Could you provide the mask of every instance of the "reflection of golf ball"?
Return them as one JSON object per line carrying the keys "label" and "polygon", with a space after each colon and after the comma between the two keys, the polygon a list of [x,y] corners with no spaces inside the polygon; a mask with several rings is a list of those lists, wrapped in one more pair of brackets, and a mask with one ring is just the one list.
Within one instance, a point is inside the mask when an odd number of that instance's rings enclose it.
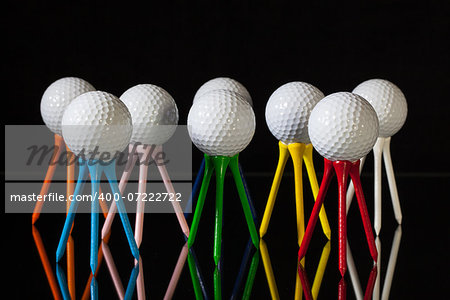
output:
{"label": "reflection of golf ball", "polygon": [[300,82],[291,82],[281,86],[271,95],[267,104],[265,113],[267,125],[272,134],[279,140],[286,144],[295,143],[300,143],[309,144],[310,140],[308,134],[308,121],[310,113],[314,107],[324,96],[322,92],[311,84]]}
{"label": "reflection of golf ball", "polygon": [[[83,154],[88,159],[99,159],[107,161],[113,158],[119,152],[123,151],[125,147],[129,144],[132,131],[132,123],[131,116],[126,106],[120,99],[113,95],[105,92],[97,91],[93,91],[81,95],[74,99],[67,107],[62,119],[62,133],[65,141],[68,146],[76,155]],[[96,151],[95,155],[91,154]]]}
{"label": "reflection of golf ball", "polygon": [[42,97],[40,107],[41,111],[41,115],[47,127],[56,134],[61,135],[61,119],[68,104],[75,98],[83,93],[96,90],[89,82],[82,79],[74,77],[65,77],[67,78],[62,78],[54,82],[47,88]]}
{"label": "reflection of golf ball", "polygon": [[400,89],[394,84],[386,80],[380,79],[371,79],[359,84],[352,92],[365,98],[374,108],[378,115],[380,128],[379,133],[380,137],[388,137],[392,136],[400,130],[406,120],[407,112],[407,103],[404,95]]}
{"label": "reflection of golf ball", "polygon": [[213,156],[232,156],[242,151],[250,143],[255,131],[255,116],[252,107],[239,95],[233,92],[225,90],[215,90],[204,95],[193,104],[189,112],[188,119],[188,130],[193,143],[202,151],[207,154]]}
{"label": "reflection of golf ball", "polygon": [[338,92],[330,95],[322,99],[315,107],[312,111],[309,120],[309,135],[314,148],[324,157],[332,161],[344,160],[355,161],[365,156],[373,147],[378,137],[378,130],[379,128],[378,119],[375,111],[368,101],[358,95],[346,92]]}
{"label": "reflection of golf ball", "polygon": [[196,102],[198,98],[211,91],[216,90],[221,90],[219,89],[227,90],[235,92],[241,96],[252,106],[252,100],[250,95],[248,91],[242,84],[235,80],[230,78],[223,77],[219,77],[214,79],[210,80],[201,86],[195,94],[193,102]]}
{"label": "reflection of golf ball", "polygon": [[157,86],[149,84],[141,84],[133,87],[124,92],[120,98],[125,104],[131,113],[133,126],[133,133],[131,139],[131,143],[136,143],[162,145],[172,136],[176,129],[178,122],[178,110],[175,101],[167,91]]}

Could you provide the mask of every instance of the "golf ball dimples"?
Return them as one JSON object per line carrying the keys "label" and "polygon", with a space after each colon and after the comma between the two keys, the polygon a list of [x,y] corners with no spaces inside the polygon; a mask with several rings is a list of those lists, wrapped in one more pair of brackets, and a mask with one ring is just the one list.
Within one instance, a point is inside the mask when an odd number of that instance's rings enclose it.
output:
{"label": "golf ball dimples", "polygon": [[62,117],[67,106],[72,100],[83,93],[96,90],[89,82],[82,79],[74,77],[65,77],[54,82],[47,88],[42,97],[40,106],[41,114],[44,122],[49,129],[56,134],[61,135],[61,123]]}
{"label": "golf ball dimples", "polygon": [[193,102],[196,102],[198,98],[211,91],[216,90],[227,90],[235,92],[242,96],[246,102],[247,101],[252,107],[252,100],[250,95],[248,91],[242,84],[235,80],[230,78],[224,77],[217,77],[219,78],[212,79],[207,82],[201,86],[195,94]]}
{"label": "golf ball dimples", "polygon": [[189,134],[194,144],[203,152],[211,156],[233,156],[245,149],[250,142],[255,132],[255,116],[252,107],[239,95],[233,92],[225,90],[216,90],[208,93],[201,97],[192,106],[188,115],[188,128]]}
{"label": "golf ball dimples", "polygon": [[100,159],[106,161],[113,159],[117,152],[121,152],[129,143],[132,132],[132,121],[131,116],[126,106],[120,99],[113,95],[102,91],[93,91],[81,95],[74,99],[67,107],[62,119],[62,132],[64,140],[68,146],[76,155],[83,154],[88,159]]}
{"label": "golf ball dimples", "polygon": [[386,80],[380,79],[372,79],[364,82],[357,86],[353,91],[353,93],[360,95],[366,99],[374,108],[377,113],[379,120],[380,129],[379,131],[380,137],[388,137],[392,136],[400,130],[406,120],[407,114],[407,103],[404,95],[400,89],[394,84]]}
{"label": "golf ball dimples", "polygon": [[267,125],[272,134],[279,140],[286,144],[295,143],[299,143],[310,144],[308,132],[308,121],[310,113],[314,107],[324,96],[322,92],[311,84],[300,82],[291,82],[281,86],[271,95],[267,104],[265,113]]}
{"label": "golf ball dimples", "polygon": [[131,143],[136,143],[162,145],[172,136],[176,129],[178,122],[178,110],[175,102],[171,95],[161,87],[149,84],[141,84],[133,87],[124,92],[120,98],[125,104],[131,113],[133,125],[133,131],[131,139]]}
{"label": "golf ball dimples", "polygon": [[367,155],[373,147],[378,137],[378,119],[375,111],[368,101],[356,94],[345,92],[340,92],[329,95],[324,98],[315,106],[310,115],[308,131],[313,146],[321,155],[329,160],[334,161],[344,160],[351,161],[355,161]]}

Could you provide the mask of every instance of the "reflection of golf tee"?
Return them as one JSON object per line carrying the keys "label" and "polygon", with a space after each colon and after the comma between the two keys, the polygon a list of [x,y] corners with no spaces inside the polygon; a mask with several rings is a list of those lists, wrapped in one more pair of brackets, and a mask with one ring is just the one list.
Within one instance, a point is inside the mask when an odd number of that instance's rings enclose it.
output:
{"label": "reflection of golf tee", "polygon": [[177,285],[179,280],[186,261],[188,253],[188,249],[187,242],[182,248],[175,267],[171,278],[168,287],[164,296],[164,300],[167,300],[172,299],[173,296]]}
{"label": "reflection of golf tee", "polygon": [[206,286],[204,282],[202,273],[200,268],[199,267],[198,261],[193,247],[189,248],[188,249],[188,257],[187,257],[189,269],[193,285],[195,295],[196,299],[208,299],[208,291],[206,290]]}
{"label": "reflection of golf tee", "polygon": [[[298,271],[301,282],[306,300],[318,299],[313,293],[314,287],[311,290],[308,278],[303,266],[300,263],[299,266]],[[374,265],[370,272],[365,292],[363,299],[362,295],[362,291],[360,296],[361,297],[357,296],[357,300],[361,299],[368,300],[372,299],[372,294],[374,285],[376,280],[377,272],[377,267],[378,266]],[[347,285],[344,275],[338,283],[338,300],[347,300]]]}
{"label": "reflection of golf tee", "polygon": [[[128,283],[126,290],[124,288],[118,272],[113,258],[109,248],[108,244],[102,241],[102,247],[105,258],[106,263],[113,282],[118,296],[120,300],[126,299],[130,299],[133,295],[134,291],[134,287],[138,279],[138,277],[143,271],[142,265],[142,261],[139,257],[139,261],[135,261],[135,264]],[[138,284],[138,299],[145,299],[145,293],[143,296],[139,294],[139,288],[144,288]]]}
{"label": "reflection of golf tee", "polygon": [[124,289],[118,272],[114,261],[110,252],[109,248],[106,243],[102,241],[102,246],[105,259],[108,269],[119,299],[123,299],[124,297]]}
{"label": "reflection of golf tee", "polygon": [[351,250],[350,246],[348,243],[348,239],[347,241],[347,264],[352,284],[355,294],[356,299],[358,300],[362,300],[363,298],[363,291],[362,291],[358,273],[355,264]]}
{"label": "reflection of golf tee", "polygon": [[[319,262],[311,289],[311,294],[313,298],[313,299],[317,299],[318,297],[322,282],[326,266],[327,266],[329,256],[331,248],[330,245],[330,241],[328,241],[323,248],[321,256]],[[303,268],[302,263],[301,265],[300,263],[299,268]],[[302,282],[303,285],[303,283],[300,278],[301,283]]]}
{"label": "reflection of golf tee", "polygon": [[351,280],[353,288],[354,288],[355,294],[357,300],[368,300],[372,299],[372,295],[374,294],[374,288],[379,276],[379,265],[375,264],[374,265],[369,276],[369,277],[364,295],[360,285],[359,276],[356,269],[351,251],[350,247],[347,240],[347,250],[348,266]]}
{"label": "reflection of golf tee", "polygon": [[[309,179],[314,197],[316,200],[319,189],[316,176],[313,165],[312,154],[313,149],[311,144],[306,145],[302,143],[294,143],[287,145],[280,141],[279,144],[279,160],[270,192],[260,229],[260,237],[262,237],[266,234],[280,184],[282,175],[290,153],[293,161],[295,181],[295,189],[296,209],[297,221],[298,243],[300,247],[305,228],[304,223],[303,187],[302,172],[302,161],[304,161],[307,169]],[[324,207],[322,207],[319,214],[324,233],[329,240],[330,238],[330,228]]]}
{"label": "reflection of golf tee", "polygon": [[[392,282],[397,259],[401,238],[402,232],[400,224],[396,229],[392,243],[388,264],[385,276],[383,287],[381,291],[380,290],[381,280],[380,282],[381,273],[380,275],[381,266],[380,262],[381,258],[381,244],[378,237],[377,240],[376,239],[379,258],[376,266],[377,270],[377,275],[374,281],[376,281],[373,290],[373,294],[367,295],[369,298],[373,295],[374,300],[380,299],[380,291],[381,293],[381,299],[388,299]],[[349,245],[347,249],[348,266],[351,280],[352,284],[355,294],[357,300],[364,299],[358,275],[355,264],[354,264],[352,255]]]}
{"label": "reflection of golf tee", "polygon": [[[402,220],[402,215],[395,178],[390,151],[390,145],[391,137],[383,138],[384,137],[379,137],[373,149],[374,157],[374,204],[375,208],[374,227],[376,234],[378,235],[380,231],[382,222],[382,174],[382,165],[381,161],[384,160],[385,167],[390,191],[395,217],[398,223],[401,224]],[[353,197],[354,191],[353,184],[350,184],[347,194],[347,212],[349,208]]]}
{"label": "reflection of golf tee", "polygon": [[305,256],[313,231],[317,221],[318,215],[325,197],[326,193],[334,172],[336,172],[339,190],[339,239],[339,269],[343,277],[346,271],[346,196],[347,179],[349,174],[354,183],[359,207],[368,244],[371,255],[374,261],[377,262],[377,253],[372,228],[368,214],[366,205],[359,176],[359,167],[360,161],[353,162],[345,161],[331,161],[325,158],[324,175],[318,195],[299,251],[299,261]]}
{"label": "reflection of golf tee", "polygon": [[263,264],[265,271],[268,284],[272,299],[280,299],[276,282],[273,271],[272,265],[268,251],[265,241],[262,238],[260,241],[260,248]]}
{"label": "reflection of golf tee", "polygon": [[[63,273],[61,267],[58,262],[56,265],[56,272],[58,280],[60,290],[63,295],[64,300],[65,299],[72,299],[69,293],[69,291],[66,278]],[[89,299],[89,295],[88,295],[90,292],[90,299],[97,299],[98,297],[98,289],[97,284],[95,280],[95,276],[91,275],[88,281],[87,291],[86,289],[81,298],[82,299]],[[130,281],[131,280],[137,281],[135,277],[130,277]],[[131,296],[133,291],[131,289],[131,293],[130,297],[124,299],[130,299]],[[137,276],[137,270],[134,272],[136,277]],[[134,283],[132,287],[134,291]],[[100,253],[103,253],[102,249]],[[121,298],[119,299],[123,299],[125,298]]]}
{"label": "reflection of golf tee", "polygon": [[[306,282],[302,281],[306,278],[302,278],[300,268],[303,268],[302,264],[299,264],[296,279],[295,299],[301,299],[302,288],[306,292],[308,292],[312,295],[312,299],[317,299],[320,289],[325,270],[327,265],[330,252],[330,241],[328,241],[323,248],[322,252],[316,271],[313,284],[311,289],[307,288],[306,291],[304,289]],[[267,246],[264,240],[262,238],[260,241],[260,247],[261,255],[272,299],[280,299],[276,282],[273,271],[272,265],[269,254]],[[309,288],[309,283],[307,285]]]}
{"label": "reflection of golf tee", "polygon": [[[231,295],[229,299],[250,299],[255,277],[258,269],[259,261],[259,251],[254,251],[252,256],[251,253],[255,248],[252,247],[253,242],[250,236],[242,258],[242,259],[239,271],[236,277]],[[190,247],[187,258],[195,295],[195,299],[209,299],[209,295],[196,257],[194,247]],[[214,279],[213,285],[214,295],[214,299],[222,299],[222,268],[221,263],[215,266],[213,275]],[[242,288],[242,286],[245,278],[245,284]]]}
{"label": "reflection of golf tee", "polygon": [[33,238],[39,254],[40,259],[42,263],[47,279],[54,299],[61,299],[60,291],[59,291],[55,276],[52,267],[50,263],[42,241],[42,239],[39,232],[36,227],[32,224],[32,232]]}
{"label": "reflection of golf tee", "polygon": [[[33,237],[39,252],[42,263],[47,274],[46,268],[50,268],[50,272],[52,272],[51,267],[42,244],[38,230],[37,230],[33,224]],[[103,257],[103,250],[101,245],[98,251],[98,263],[96,271],[93,275],[91,271],[82,295],[80,299],[84,300],[89,299],[90,295],[90,290],[92,278],[97,275],[100,268]],[[75,281],[69,282],[69,278],[67,281],[67,286],[71,299],[75,298],[71,295],[74,295],[71,290],[72,288],[69,284],[75,285]],[[67,270],[68,276],[75,276],[74,268],[71,270],[74,272],[69,272],[70,265],[67,265]],[[103,213],[106,218],[107,209],[102,206]],[[67,247],[70,247],[70,241],[71,237],[69,234],[69,239]],[[49,279],[48,277],[49,283],[53,291],[53,289],[50,277]],[[109,239],[110,235],[108,235],[105,240],[106,244]],[[54,295],[54,299],[58,299],[62,298]],[[69,251],[67,248],[67,256],[69,256]],[[43,255],[41,255],[41,251],[44,251]],[[55,280],[53,284],[57,284]],[[102,205],[103,201],[100,202]],[[37,234],[37,236],[34,235]],[[41,245],[38,244],[41,243]]]}
{"label": "reflection of golf tee", "polygon": [[252,290],[255,277],[259,263],[259,254],[256,250],[251,260],[250,266],[248,268],[248,274],[242,295],[239,298],[239,292],[242,286],[242,284],[247,267],[250,260],[250,254],[253,248],[252,243],[251,237],[249,237],[244,254],[242,258],[240,268],[237,276],[235,282],[231,296],[229,300],[240,299],[249,299],[251,295]]}
{"label": "reflection of golf tee", "polygon": [[305,300],[312,300],[317,298],[313,298],[311,290],[310,284],[303,266],[299,262],[298,267],[298,273],[297,278],[299,278],[299,279],[303,293],[305,296]]}

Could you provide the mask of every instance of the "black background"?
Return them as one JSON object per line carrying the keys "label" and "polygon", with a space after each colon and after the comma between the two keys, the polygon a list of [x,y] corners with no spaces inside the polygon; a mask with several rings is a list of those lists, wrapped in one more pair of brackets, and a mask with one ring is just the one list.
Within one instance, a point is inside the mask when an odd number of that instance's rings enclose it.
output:
{"label": "black background", "polygon": [[[248,176],[249,188],[261,219],[277,159],[277,143],[266,126],[264,116],[265,105],[271,93],[282,84],[296,80],[312,83],[326,94],[339,91],[350,91],[362,81],[372,78],[385,78],[397,84],[408,98],[408,117],[404,127],[392,138],[392,152],[404,217],[402,245],[391,296],[395,298],[416,298],[440,295],[448,290],[447,259],[449,229],[446,221],[449,195],[444,188],[450,181],[448,155],[449,143],[449,38],[450,18],[448,1],[337,1],[330,3],[323,1],[298,2],[280,1],[254,2],[212,1],[205,3],[190,1],[161,1],[145,4],[80,1],[46,4],[36,1],[17,1],[4,4],[2,12],[3,44],[3,75],[4,99],[3,120],[5,124],[43,124],[39,110],[40,98],[48,85],[61,77],[76,76],[86,79],[98,89],[118,95],[137,83],[152,83],[165,88],[177,102],[181,124],[186,124],[187,116],[195,91],[207,80],[220,76],[232,77],[244,84],[252,95],[257,122],[256,133],[252,142],[241,156],[241,163]],[[29,297],[47,298],[51,296],[31,238],[28,215],[3,215],[7,265],[6,272],[13,272],[8,285],[18,298]],[[160,299],[183,242],[175,222],[169,216],[157,215],[145,225],[154,233],[156,224],[165,230],[153,235],[159,247],[154,247],[152,239],[142,244],[147,249],[146,280],[149,295]],[[292,265],[284,255],[295,261],[295,220],[290,199],[275,210],[267,244],[280,261],[278,286],[283,299],[292,295],[293,277],[285,271]],[[232,220],[224,228],[224,243],[230,251],[243,248],[247,239],[242,216],[236,204],[226,208],[225,216]],[[46,215],[40,219],[41,233],[48,241],[49,254],[53,252],[65,216]],[[337,291],[336,247],[332,245],[328,274],[320,294],[326,299],[333,299]],[[383,231],[387,256],[395,227],[387,187],[385,182]],[[352,210],[356,215],[355,248],[360,247],[364,267],[359,274],[369,274],[370,266],[356,210]],[[260,265],[253,292],[256,299],[269,297],[263,269]],[[362,177],[366,187],[368,207],[372,209],[372,168],[369,162]],[[189,276],[186,270],[177,295],[180,299],[193,297]],[[281,188],[280,197],[291,198],[293,193],[292,168],[288,168],[287,179]],[[87,236],[89,219],[87,215],[80,218],[79,243],[89,245]],[[199,237],[203,237],[204,259],[208,262],[212,229]],[[336,225],[337,203],[328,200],[330,225]],[[206,217],[202,221],[205,227],[211,226],[213,205],[205,206]],[[236,270],[231,261],[240,260],[240,254],[230,254],[230,277]],[[85,258],[86,267],[77,260],[81,270],[89,272],[86,251],[78,255]],[[201,153],[194,148],[193,166],[200,164]],[[316,170],[320,178],[322,167],[320,157],[316,154]],[[116,251],[126,253],[126,244],[120,241]],[[104,285],[112,287],[105,268]],[[240,241],[241,248],[230,245],[235,240]],[[310,211],[312,205],[305,199],[306,210]],[[349,281],[348,296],[353,297]],[[324,244],[324,240],[317,239],[318,246]],[[126,275],[131,270],[125,263]],[[312,196],[308,190],[304,199]],[[176,238],[168,240],[171,233]],[[226,279],[224,288],[230,286]]]}

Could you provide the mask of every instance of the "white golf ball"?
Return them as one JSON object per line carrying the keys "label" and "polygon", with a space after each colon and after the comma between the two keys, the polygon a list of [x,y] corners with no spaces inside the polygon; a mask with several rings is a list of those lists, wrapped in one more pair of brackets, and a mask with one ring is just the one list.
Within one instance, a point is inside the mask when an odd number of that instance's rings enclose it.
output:
{"label": "white golf ball", "polygon": [[149,145],[162,145],[172,136],[176,129],[178,122],[178,110],[175,102],[171,95],[161,87],[149,84],[142,84],[132,87],[124,92],[120,98],[127,107],[131,114],[133,126],[133,133],[131,139],[131,143],[139,143]]}
{"label": "white golf ball", "polygon": [[310,84],[302,82],[290,82],[279,87],[270,97],[266,106],[265,115],[267,124],[272,134],[280,141],[286,144],[295,143],[299,143],[310,144],[310,139],[308,133],[308,120],[311,112],[314,107],[324,96],[322,92],[314,86]]}
{"label": "white golf ball", "polygon": [[108,161],[112,159],[129,144],[133,128],[131,116],[126,106],[120,99],[113,95],[102,91],[93,91],[81,95],[74,99],[67,107],[62,119],[62,134],[65,141],[68,146],[74,154],[79,155],[83,154],[86,159],[98,159]]}
{"label": "white golf ball", "polygon": [[61,135],[61,123],[62,117],[67,106],[73,99],[82,94],[90,91],[94,91],[96,89],[89,83],[82,79],[74,77],[65,77],[54,82],[47,88],[42,97],[40,106],[41,114],[44,122],[49,129],[56,134]]}
{"label": "white golf ball", "polygon": [[233,92],[225,90],[214,90],[204,95],[193,104],[188,115],[188,129],[192,142],[203,152],[211,156],[233,156],[243,150],[250,143],[255,131],[255,116],[252,107],[239,95]]}
{"label": "white golf ball", "polygon": [[210,91],[224,89],[222,90],[227,90],[235,92],[241,96],[242,96],[244,100],[248,102],[251,106],[253,105],[251,97],[247,89],[239,82],[233,79],[225,77],[217,77],[219,78],[212,79],[203,84],[197,91],[193,99],[194,104],[197,100],[199,98]]}
{"label": "white golf ball", "polygon": [[309,120],[309,134],[313,147],[324,157],[332,161],[344,160],[351,161],[355,161],[363,157],[369,153],[373,147],[378,137],[379,124],[377,116],[374,109],[367,100],[360,96],[349,92],[339,92],[327,96],[317,103],[311,113]]}
{"label": "white golf ball", "polygon": [[407,104],[405,96],[399,88],[394,84],[386,80],[380,79],[371,79],[359,84],[352,92],[365,98],[374,108],[378,115],[380,128],[379,133],[380,137],[391,137],[401,129],[407,117]]}

